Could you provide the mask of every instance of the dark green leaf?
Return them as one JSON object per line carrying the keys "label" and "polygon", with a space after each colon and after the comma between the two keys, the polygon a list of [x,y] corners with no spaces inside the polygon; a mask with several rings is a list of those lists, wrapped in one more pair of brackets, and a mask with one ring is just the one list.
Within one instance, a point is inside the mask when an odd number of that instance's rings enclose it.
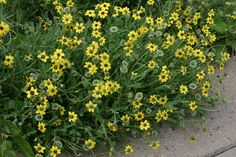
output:
{"label": "dark green leaf", "polygon": [[20,149],[20,150],[24,155],[26,157],[33,157],[34,155],[33,150],[32,150],[30,145],[25,139],[20,136],[17,136],[13,139],[14,141]]}

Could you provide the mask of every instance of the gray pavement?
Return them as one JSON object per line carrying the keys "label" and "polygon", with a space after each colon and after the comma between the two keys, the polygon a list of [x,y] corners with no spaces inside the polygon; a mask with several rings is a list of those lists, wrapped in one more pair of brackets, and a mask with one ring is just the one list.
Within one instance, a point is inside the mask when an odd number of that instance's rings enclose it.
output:
{"label": "gray pavement", "polygon": [[235,157],[236,155],[236,147],[233,148],[225,152],[221,153],[222,154],[215,156],[218,157]]}

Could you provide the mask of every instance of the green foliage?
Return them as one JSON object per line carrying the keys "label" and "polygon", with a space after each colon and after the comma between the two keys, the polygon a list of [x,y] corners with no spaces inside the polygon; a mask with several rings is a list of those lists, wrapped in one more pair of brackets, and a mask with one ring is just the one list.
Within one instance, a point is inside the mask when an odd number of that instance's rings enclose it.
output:
{"label": "green foliage", "polygon": [[[2,153],[15,157],[15,150],[19,150],[27,157],[53,154],[58,156],[62,150],[68,150],[75,154],[79,154],[84,151],[93,153],[94,147],[98,145],[110,148],[111,154],[116,142],[127,136],[141,137],[157,131],[165,123],[169,123],[173,126],[185,126],[185,119],[190,116],[201,116],[204,123],[206,108],[216,105],[219,95],[211,90],[211,79],[208,75],[215,75],[215,69],[220,67],[221,71],[229,58],[229,52],[235,49],[235,23],[233,17],[233,1],[230,5],[220,1],[194,1],[185,2],[170,0],[160,0],[153,4],[151,0],[140,0],[135,3],[131,1],[116,0],[105,3],[101,1],[53,0],[19,0],[9,1],[0,8],[0,45],[1,59],[0,70],[0,115],[4,118],[0,119]],[[94,11],[94,18],[89,16],[87,10]],[[131,153],[127,145],[124,150],[126,154]],[[151,141],[158,146],[159,141]]]}
{"label": "green foliage", "polygon": [[207,1],[203,4],[204,8],[202,9],[213,9],[217,10],[218,13],[215,19],[215,24],[213,28],[216,32],[220,34],[220,37],[218,43],[225,46],[228,50],[235,53],[236,51],[235,47],[236,41],[235,32],[236,34],[236,25],[235,18],[236,14],[235,10],[236,6],[236,2],[234,0],[224,1],[216,0],[212,0],[214,1]]}
{"label": "green foliage", "polygon": [[19,127],[18,127],[14,124],[4,119],[0,119],[0,146],[1,150],[0,153],[0,157],[5,157],[7,156],[12,157],[16,157],[16,150],[20,149],[19,150],[20,152],[24,154],[25,157],[32,157],[34,154],[29,143],[22,137],[22,133]]}

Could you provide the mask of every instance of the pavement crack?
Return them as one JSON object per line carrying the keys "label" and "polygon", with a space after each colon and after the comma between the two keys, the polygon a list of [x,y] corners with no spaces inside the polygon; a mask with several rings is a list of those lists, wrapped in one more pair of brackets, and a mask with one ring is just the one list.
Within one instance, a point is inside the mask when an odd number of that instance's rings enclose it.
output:
{"label": "pavement crack", "polygon": [[220,149],[216,151],[212,154],[207,155],[204,157],[216,157],[232,149],[236,148],[236,144],[232,145],[230,145]]}

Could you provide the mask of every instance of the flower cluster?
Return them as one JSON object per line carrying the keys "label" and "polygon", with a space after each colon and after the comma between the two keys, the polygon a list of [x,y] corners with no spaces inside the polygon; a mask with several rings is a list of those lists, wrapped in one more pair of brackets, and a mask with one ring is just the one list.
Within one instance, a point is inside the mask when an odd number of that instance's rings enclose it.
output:
{"label": "flower cluster", "polygon": [[[141,5],[135,8],[106,2],[96,4],[93,8],[82,10],[76,0],[48,0],[44,3],[53,7],[53,17],[39,17],[36,31],[34,39],[38,34],[42,34],[40,39],[35,42],[30,52],[26,51],[21,47],[14,50],[21,51],[21,56],[17,53],[6,54],[3,63],[4,69],[16,76],[18,71],[21,75],[17,84],[21,91],[17,97],[22,104],[22,127],[26,126],[24,132],[32,139],[33,147],[38,156],[48,155],[55,157],[61,154],[62,149],[68,149],[74,152],[85,151],[93,151],[97,144],[103,144],[110,147],[110,156],[115,148],[114,141],[120,139],[120,135],[148,136],[159,128],[160,124],[168,122],[178,124],[184,122],[185,115],[195,115],[204,111],[204,107],[211,106],[210,101],[218,96],[211,91],[212,84],[210,75],[215,75],[218,64],[221,71],[231,55],[224,51],[216,52],[212,47],[218,39],[213,29],[215,22],[216,11],[210,9],[206,15],[186,2],[179,0],[175,1],[168,12],[161,7],[155,8],[159,4],[154,0],[145,0],[145,5]],[[10,27],[6,22],[0,21],[0,40],[9,33]],[[127,156],[136,150],[132,145],[126,145],[123,151]],[[150,148],[156,149],[160,147],[159,141],[155,139],[147,144]],[[0,4],[7,2],[0,0]],[[160,9],[157,14],[155,9]],[[26,60],[20,58],[31,58]]]}

